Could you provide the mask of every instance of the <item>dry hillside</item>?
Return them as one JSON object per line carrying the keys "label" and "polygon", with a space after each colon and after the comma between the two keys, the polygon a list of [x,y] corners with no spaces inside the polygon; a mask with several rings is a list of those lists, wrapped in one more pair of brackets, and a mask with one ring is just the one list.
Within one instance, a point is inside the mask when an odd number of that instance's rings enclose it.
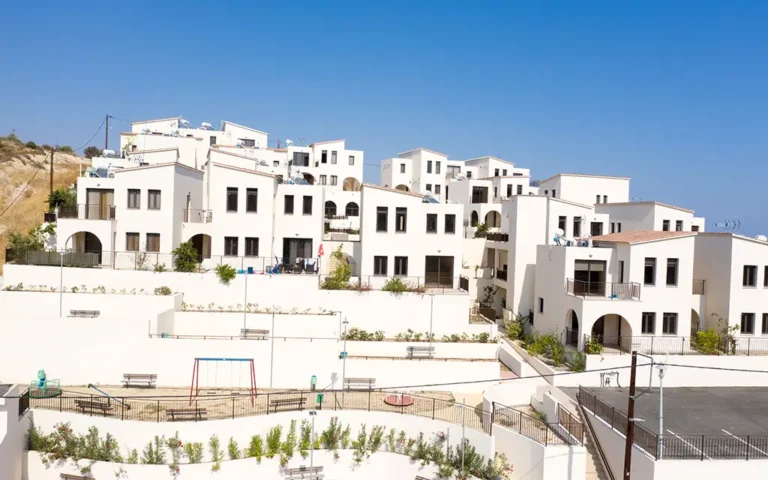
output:
{"label": "dry hillside", "polygon": [[[0,275],[5,261],[5,250],[8,233],[15,231],[24,232],[43,221],[43,215],[47,208],[46,201],[49,193],[50,169],[50,146],[36,146],[30,142],[25,144],[15,136],[11,135],[7,137],[0,137]],[[83,158],[70,153],[54,152],[54,189],[60,186],[68,186],[76,182],[80,169],[87,161]]]}

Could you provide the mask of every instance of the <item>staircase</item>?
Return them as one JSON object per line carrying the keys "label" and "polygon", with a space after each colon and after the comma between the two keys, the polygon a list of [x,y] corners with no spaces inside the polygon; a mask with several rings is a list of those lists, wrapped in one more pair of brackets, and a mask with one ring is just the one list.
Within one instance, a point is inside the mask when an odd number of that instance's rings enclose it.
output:
{"label": "staircase", "polygon": [[603,465],[597,446],[591,432],[591,428],[585,423],[590,420],[582,418],[580,409],[577,409],[575,417],[585,424],[585,440],[584,444],[586,451],[586,469],[585,480],[613,480],[613,478]]}

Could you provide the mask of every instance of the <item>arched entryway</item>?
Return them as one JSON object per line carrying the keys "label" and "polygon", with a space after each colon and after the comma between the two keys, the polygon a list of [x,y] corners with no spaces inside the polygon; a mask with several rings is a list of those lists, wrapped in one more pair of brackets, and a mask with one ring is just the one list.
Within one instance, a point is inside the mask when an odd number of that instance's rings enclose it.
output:
{"label": "arched entryway", "polygon": [[395,186],[395,189],[401,191],[408,192],[410,191],[409,187],[403,184],[402,184]]}
{"label": "arched entryway", "polygon": [[190,238],[189,242],[192,243],[193,247],[196,249],[197,253],[198,262],[202,262],[204,258],[205,259],[211,259],[211,237],[206,234],[197,234]]}
{"label": "arched entryway", "polygon": [[343,191],[359,191],[360,189],[360,183],[356,178],[352,177],[348,177],[344,179],[343,186]]}
{"label": "arched entryway", "polygon": [[633,334],[631,325],[626,318],[618,314],[606,314],[598,318],[593,324],[591,328],[591,335],[589,341],[601,344],[605,350],[611,350],[615,352],[631,352],[633,341]]}
{"label": "arched entryway", "polygon": [[496,211],[489,211],[485,217],[485,222],[489,228],[501,228],[501,214]]}
{"label": "arched entryway", "polygon": [[337,215],[337,207],[334,201],[326,201],[325,204],[325,215],[326,217],[335,216]]}
{"label": "arched entryway", "polygon": [[358,217],[359,215],[359,207],[357,203],[353,202],[349,202],[346,206],[345,211],[345,215],[349,217]]}
{"label": "arched entryway", "polygon": [[471,216],[471,226],[474,227],[478,225],[478,215],[477,211],[472,211]]}
{"label": "arched entryway", "polygon": [[305,181],[311,185],[314,185],[315,183],[315,178],[312,174],[308,173],[304,173],[302,174]]}
{"label": "arched entryway", "polygon": [[565,317],[565,326],[566,324],[565,337],[566,343],[573,346],[577,346],[579,341],[579,333],[580,335],[579,322],[578,317],[576,313],[573,309],[569,309]]}
{"label": "arched entryway", "polygon": [[691,337],[695,336],[700,329],[704,329],[705,326],[700,323],[701,322],[699,313],[695,310],[691,308]]}
{"label": "arched entryway", "polygon": [[101,264],[103,252],[101,240],[93,233],[85,231],[82,231],[72,234],[65,244],[65,248],[77,253],[89,253],[98,255],[98,263]]}

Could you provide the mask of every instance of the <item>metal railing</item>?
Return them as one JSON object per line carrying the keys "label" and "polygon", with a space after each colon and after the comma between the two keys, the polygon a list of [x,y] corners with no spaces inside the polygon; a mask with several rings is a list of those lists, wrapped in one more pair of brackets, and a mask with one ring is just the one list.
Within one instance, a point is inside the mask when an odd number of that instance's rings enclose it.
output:
{"label": "metal railing", "polygon": [[333,214],[333,215],[327,213],[323,216],[325,220],[347,220],[349,217],[346,215],[337,215]]}
{"label": "metal railing", "polygon": [[486,238],[487,240],[491,241],[504,242],[508,242],[509,240],[509,235],[506,233],[492,232],[488,232]]}
{"label": "metal railing", "polygon": [[183,223],[194,223],[205,224],[213,222],[213,210],[197,209],[184,209],[182,212],[182,219]]}
{"label": "metal railing", "polygon": [[506,270],[500,269],[496,269],[495,274],[495,278],[500,280],[507,281],[507,275],[508,271]]}
{"label": "metal railing", "polygon": [[590,343],[602,345],[602,354],[629,354],[633,351],[650,355],[659,354],[682,355],[745,356],[768,356],[768,338],[744,336],[738,337],[729,337],[721,334],[715,339],[699,338],[695,335],[690,337],[661,335],[621,336],[590,335],[584,334],[584,346]]}
{"label": "metal railing", "polygon": [[[348,290],[355,290],[363,292],[373,290],[385,290],[389,288],[388,286],[395,278],[407,284],[410,292],[421,293],[435,293],[458,292],[460,289],[460,277],[452,277],[439,275],[435,275],[419,276],[401,276],[397,275],[393,276],[377,275],[352,275],[348,283],[349,287]],[[325,289],[326,285],[326,281],[331,275],[320,275],[320,288]]]}
{"label": "metal railing", "polygon": [[584,424],[575,417],[566,409],[560,404],[558,404],[558,424],[564,427],[569,434],[576,439],[583,445],[584,441],[585,431]]}
{"label": "metal railing", "polygon": [[[289,391],[255,395],[253,405],[247,389],[242,389],[237,395],[194,397],[191,402],[192,407],[205,411],[203,415],[190,418],[192,422],[220,419],[231,419],[277,413],[296,410],[354,410],[377,411],[416,416],[453,423],[491,435],[494,424],[502,425],[544,445],[570,444],[575,445],[583,444],[583,438],[563,435],[558,425],[548,425],[520,411],[494,403],[490,412],[458,404],[452,401],[396,392],[363,390]],[[110,399],[97,395],[64,393],[59,397],[28,399],[31,408],[114,418],[120,420],[155,422],[169,421],[169,410],[190,407],[189,396],[131,397],[127,396]],[[280,407],[280,400],[303,398],[303,403]],[[400,402],[400,406],[393,403],[401,394],[413,402]],[[99,408],[99,403],[106,404],[108,408]],[[321,402],[318,393],[324,393]]]}
{"label": "metal railing", "polygon": [[529,179],[529,186],[532,187],[539,187],[540,185],[540,180]]}
{"label": "metal railing", "polygon": [[104,220],[115,220],[115,205],[79,204],[79,205],[65,206],[60,206],[57,213],[57,218],[62,219],[81,219]]}
{"label": "metal railing", "polygon": [[465,276],[460,276],[459,279],[459,290],[463,290],[463,291],[467,292],[469,288],[469,278]]}
{"label": "metal railing", "polygon": [[[768,435],[692,435],[686,434],[660,435],[648,429],[640,423],[636,422],[634,428],[634,444],[645,451],[656,459],[689,459],[704,460],[727,459],[744,460],[768,458]],[[578,401],[583,407],[608,424],[613,429],[626,436],[627,417],[624,413],[607,403],[601,400],[594,394],[579,386]]]}
{"label": "metal railing", "polygon": [[56,266],[77,267],[88,268],[100,266],[100,256],[98,252],[94,253],[86,252],[69,252],[63,254],[63,259],[61,253],[52,251],[29,251],[15,252],[11,249],[6,249],[6,262],[27,265],[50,266]]}
{"label": "metal railing", "polygon": [[694,278],[692,286],[692,294],[697,295],[704,295],[705,293],[705,280],[695,280]]}
{"label": "metal railing", "polygon": [[590,282],[576,280],[569,278],[567,281],[567,293],[584,298],[593,297],[602,297],[614,300],[639,300],[641,288],[639,283]]}

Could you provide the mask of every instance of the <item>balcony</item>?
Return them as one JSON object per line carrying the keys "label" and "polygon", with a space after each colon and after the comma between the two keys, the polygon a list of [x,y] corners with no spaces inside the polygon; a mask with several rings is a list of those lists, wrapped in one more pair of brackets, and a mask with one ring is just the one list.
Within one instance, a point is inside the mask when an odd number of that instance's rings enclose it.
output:
{"label": "balcony", "polygon": [[346,215],[340,215],[330,214],[326,212],[324,216],[325,220],[348,220],[348,216]]}
{"label": "balcony", "polygon": [[183,212],[183,222],[188,223],[205,224],[212,223],[213,219],[213,214],[211,210],[193,209],[184,209]]}
{"label": "balcony", "polygon": [[495,233],[488,233],[486,237],[488,241],[503,242],[508,242],[509,240],[509,235],[506,233],[493,232]]}
{"label": "balcony", "polygon": [[57,219],[78,219],[101,220],[115,220],[115,205],[79,204],[67,207],[63,206],[58,208]]}
{"label": "balcony", "polygon": [[508,271],[506,269],[502,270],[503,269],[497,269],[495,272],[495,278],[500,280],[507,281],[507,275]]}
{"label": "balcony", "polygon": [[568,278],[567,281],[567,293],[578,297],[594,299],[629,300],[640,300],[640,284],[636,283],[591,282],[586,282]]}
{"label": "balcony", "polygon": [[692,286],[692,294],[695,295],[704,295],[705,293],[705,280],[695,280],[694,278]]}

